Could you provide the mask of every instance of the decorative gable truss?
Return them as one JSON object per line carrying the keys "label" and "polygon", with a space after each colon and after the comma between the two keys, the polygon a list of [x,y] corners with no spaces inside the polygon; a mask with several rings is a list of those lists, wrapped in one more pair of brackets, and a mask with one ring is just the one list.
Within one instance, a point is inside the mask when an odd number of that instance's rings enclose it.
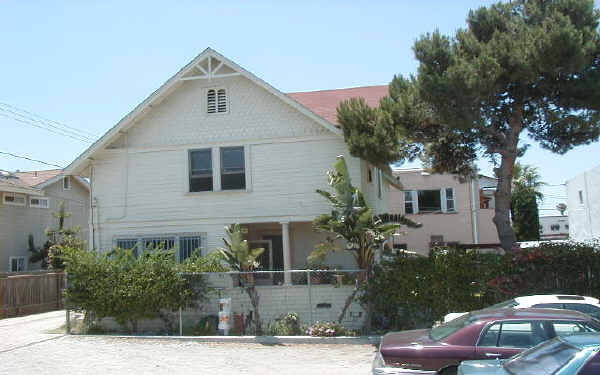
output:
{"label": "decorative gable truss", "polygon": [[237,76],[242,74],[228,65],[223,61],[211,55],[210,55],[194,65],[184,76],[179,79],[183,81],[192,80],[207,79],[207,80]]}

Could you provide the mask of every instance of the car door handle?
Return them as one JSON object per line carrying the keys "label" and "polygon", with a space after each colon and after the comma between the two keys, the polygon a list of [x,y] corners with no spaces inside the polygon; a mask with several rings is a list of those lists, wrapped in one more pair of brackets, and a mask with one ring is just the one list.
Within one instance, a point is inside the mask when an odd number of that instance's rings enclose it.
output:
{"label": "car door handle", "polygon": [[494,358],[498,358],[502,356],[502,354],[498,353],[485,353],[485,356],[488,357]]}

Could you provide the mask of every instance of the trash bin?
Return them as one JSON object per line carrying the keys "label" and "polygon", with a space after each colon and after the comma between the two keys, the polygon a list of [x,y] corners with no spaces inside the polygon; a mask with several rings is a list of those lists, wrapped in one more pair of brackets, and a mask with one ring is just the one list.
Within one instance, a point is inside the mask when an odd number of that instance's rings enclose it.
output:
{"label": "trash bin", "polygon": [[231,298],[223,298],[219,300],[219,311],[218,316],[219,320],[218,327],[219,333],[226,336],[229,334],[231,327],[231,321],[232,317],[231,308]]}

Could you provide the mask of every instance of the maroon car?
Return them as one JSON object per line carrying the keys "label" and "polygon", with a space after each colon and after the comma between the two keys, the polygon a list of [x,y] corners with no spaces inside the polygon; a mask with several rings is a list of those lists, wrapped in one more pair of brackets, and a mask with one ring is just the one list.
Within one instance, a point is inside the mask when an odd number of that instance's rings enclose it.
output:
{"label": "maroon car", "polygon": [[600,322],[582,313],[568,310],[527,308],[529,309],[495,309],[475,311],[432,329],[425,329],[387,333],[381,340],[380,347],[373,364],[373,374],[456,374],[457,366],[463,360],[507,358],[552,337],[584,332],[600,332]]}

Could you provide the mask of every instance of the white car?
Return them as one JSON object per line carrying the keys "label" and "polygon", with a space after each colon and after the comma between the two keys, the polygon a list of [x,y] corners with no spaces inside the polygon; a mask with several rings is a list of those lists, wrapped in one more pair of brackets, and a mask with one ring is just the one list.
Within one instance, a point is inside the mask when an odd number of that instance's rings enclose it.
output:
{"label": "white car", "polygon": [[[534,295],[530,296],[517,297],[491,306],[485,309],[498,308],[513,308],[517,309],[524,308],[549,308],[575,310],[589,315],[596,319],[600,319],[600,301],[596,298],[584,296],[570,295]],[[443,322],[445,323],[468,313],[466,312],[450,313],[444,316]]]}

